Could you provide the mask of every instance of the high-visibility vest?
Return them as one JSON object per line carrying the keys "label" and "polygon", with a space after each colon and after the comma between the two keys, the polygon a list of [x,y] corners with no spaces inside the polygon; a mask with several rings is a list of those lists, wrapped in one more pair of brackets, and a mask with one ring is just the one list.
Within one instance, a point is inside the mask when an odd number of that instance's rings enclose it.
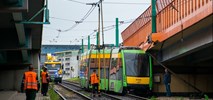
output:
{"label": "high-visibility vest", "polygon": [[99,82],[98,79],[97,75],[95,74],[97,73],[92,73],[90,76],[91,80],[91,84],[94,84]]}
{"label": "high-visibility vest", "polygon": [[47,78],[48,80],[47,73],[48,72],[42,72],[41,76],[42,80],[42,83],[48,83]]}
{"label": "high-visibility vest", "polygon": [[29,72],[25,72],[24,76],[25,74],[24,86],[24,90],[29,89],[33,89],[38,90],[37,83],[37,78],[36,80],[37,75],[36,72],[28,71]]}

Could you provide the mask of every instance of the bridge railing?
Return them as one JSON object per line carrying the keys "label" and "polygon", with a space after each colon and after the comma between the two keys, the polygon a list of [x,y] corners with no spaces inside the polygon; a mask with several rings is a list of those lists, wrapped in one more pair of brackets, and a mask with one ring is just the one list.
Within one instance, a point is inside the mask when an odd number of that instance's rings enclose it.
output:
{"label": "bridge railing", "polygon": [[[156,16],[157,31],[156,35],[158,35],[156,39],[154,40],[162,41],[170,37],[184,29],[185,29],[198,22],[204,18],[212,14],[213,13],[212,8],[212,0],[157,0],[156,9],[157,7],[157,18]],[[151,5],[147,10],[140,15],[127,29],[122,32],[122,37],[124,41],[124,45],[129,46],[139,46],[147,41],[147,36],[151,34]]]}
{"label": "bridge railing", "polygon": [[160,41],[162,41],[179,32],[182,30],[183,30],[198,22],[204,18],[212,14],[212,0],[174,0],[169,4],[168,4],[164,9],[159,12],[158,12],[156,20],[157,20],[157,32],[162,35]]}

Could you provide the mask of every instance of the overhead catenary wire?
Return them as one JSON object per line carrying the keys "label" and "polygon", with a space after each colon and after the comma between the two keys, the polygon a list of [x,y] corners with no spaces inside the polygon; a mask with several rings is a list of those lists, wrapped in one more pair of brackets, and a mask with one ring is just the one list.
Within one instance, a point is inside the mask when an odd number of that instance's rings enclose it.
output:
{"label": "overhead catenary wire", "polygon": [[[126,2],[103,2],[103,4],[119,4],[132,5],[149,5],[151,3],[140,3]],[[84,4],[85,6],[86,2],[82,2],[75,0],[66,0],[69,1],[74,2],[80,4]]]}
{"label": "overhead catenary wire", "polygon": [[[114,29],[114,26],[111,26],[111,28],[107,29],[105,27],[104,31],[108,31],[109,30]],[[64,30],[55,29],[58,31],[59,31],[63,32]],[[77,25],[73,25],[75,26],[71,27],[71,29],[77,26]],[[81,21],[78,21],[78,25],[79,24]],[[132,22],[133,21],[129,21],[128,23]],[[72,0],[70,1],[74,1],[76,0]],[[81,4],[85,4],[87,3],[83,3]],[[60,18],[56,18],[54,19],[58,19]],[[69,21],[73,21],[75,20],[71,20]],[[63,20],[65,19],[60,19]],[[103,3],[105,3],[104,1]],[[76,20],[75,22],[77,22]],[[180,1],[180,3],[181,3],[181,2]],[[178,2],[178,4],[179,4],[179,3]],[[85,14],[85,16],[86,16],[86,15]],[[83,17],[83,19],[84,19],[84,18]],[[126,21],[126,23],[127,23],[127,22]],[[66,30],[65,29],[65,31],[66,31]]]}
{"label": "overhead catenary wire", "polygon": [[[172,2],[169,4],[167,5],[172,5],[171,8],[167,10],[169,11],[175,8],[172,8],[172,6],[173,6],[179,9],[180,6],[185,3],[191,0],[186,0],[184,1],[180,1],[177,3]],[[126,22],[127,23],[131,23],[131,22],[139,20],[144,18],[145,17],[140,17],[139,19],[139,17],[135,19],[130,19],[129,22],[125,21],[123,21],[125,25]],[[109,30],[114,29],[114,25],[109,26],[110,28],[106,29],[108,28],[104,28],[104,31],[108,31]],[[60,31],[60,29],[54,29],[50,27],[48,27],[48,29]],[[63,18],[59,19],[61,18],[52,17],[55,19],[64,20]],[[96,21],[83,21],[86,22],[98,22]],[[148,17],[152,17],[150,16],[144,16],[148,18]],[[70,21],[76,22],[77,21],[71,20]],[[72,1],[77,1],[75,0],[69,0]],[[97,32],[92,32],[93,34]],[[85,4],[87,3],[83,3],[81,4]],[[166,12],[162,12],[160,13],[164,13]],[[70,19],[66,20],[68,21]],[[121,25],[123,24],[118,24]],[[104,1],[103,3],[105,3]],[[121,21],[120,23],[122,23]]]}
{"label": "overhead catenary wire", "polygon": [[89,16],[94,10],[96,6],[97,5],[92,5],[88,12],[83,16],[85,17],[82,17],[80,21],[75,21],[75,24],[73,25],[69,28],[65,30],[58,30],[61,32],[66,32],[71,30],[77,26],[77,25],[81,23],[88,17],[89,17]]}
{"label": "overhead catenary wire", "polygon": [[84,2],[82,2],[74,0],[67,0],[69,1],[81,4],[87,4]]}
{"label": "overhead catenary wire", "polygon": [[[48,27],[45,26],[45,28],[52,29],[50,30],[55,30],[59,32],[57,36],[55,37],[57,38],[49,41],[51,41],[56,43],[59,41],[55,40],[58,39],[61,32],[65,32],[59,29]],[[110,25],[102,28],[105,29],[103,31],[105,32],[111,30],[115,28],[115,25]],[[128,19],[130,20],[120,21],[119,26],[125,24],[130,23],[134,20],[132,19]],[[93,30],[93,32],[87,36],[90,36],[97,32],[98,30],[99,29],[94,29],[96,30]],[[86,37],[84,38],[79,38],[78,41],[80,41],[82,39],[86,39],[84,40],[88,39]],[[78,25],[73,25],[72,28],[76,27]],[[95,36],[94,38],[96,38]],[[70,29],[71,29],[71,28],[70,27]],[[69,42],[70,42],[70,41],[69,40]]]}
{"label": "overhead catenary wire", "polygon": [[[58,39],[61,33],[62,32],[66,32],[74,29],[77,25],[81,23],[90,15],[97,5],[99,3],[100,3],[100,1],[94,5],[92,5],[92,7],[90,9],[80,21],[78,21],[67,19],[54,17],[50,17],[50,18],[55,19],[67,21],[71,21],[76,23],[69,28],[65,30],[48,27],[45,27],[45,28],[58,31],[58,35],[53,40],[57,42],[56,38],[57,39]],[[109,27],[109,28],[106,27],[105,29],[105,26],[103,31],[107,31],[113,29],[114,27],[114,25],[110,26]],[[87,3],[78,1],[76,0],[67,0],[70,1],[81,4],[86,4],[87,6]],[[98,22],[96,21],[86,21],[89,22]],[[104,21],[107,22],[115,22],[113,21]],[[95,32],[92,32],[93,35]]]}
{"label": "overhead catenary wire", "polygon": [[[128,19],[130,20],[119,21],[120,24],[119,25],[127,24],[132,22],[136,19]],[[106,30],[110,29],[110,30],[116,27],[115,26],[113,23],[113,25],[105,26],[104,29]],[[43,26],[43,27],[48,29],[53,30],[59,31],[59,29],[51,27]],[[93,29],[82,29],[78,30],[71,30],[74,31],[83,31],[81,30],[86,31],[91,30]],[[97,29],[95,29],[92,31],[97,31]],[[105,22],[105,21],[104,20],[104,22]]]}
{"label": "overhead catenary wire", "polygon": [[63,18],[53,17],[49,17],[53,19],[68,21],[75,22],[77,21],[73,20]]}
{"label": "overhead catenary wire", "polygon": [[149,5],[151,3],[137,3],[125,2],[103,2],[103,4],[119,4],[132,5]]}
{"label": "overhead catenary wire", "polygon": [[[50,18],[59,20],[68,21],[75,22],[77,21],[73,20],[62,18],[55,17],[50,17]],[[99,21],[95,21],[89,20],[91,21],[85,21],[83,22],[92,23],[97,23]],[[106,22],[113,23],[115,21],[103,21]]]}
{"label": "overhead catenary wire", "polygon": [[[191,0],[182,1],[176,4],[171,6],[171,9],[168,10],[171,10],[175,8],[172,8],[172,7],[178,7],[181,6],[183,3],[185,3]],[[70,19],[56,18],[56,17],[50,17],[55,19],[66,20],[66,21],[81,22],[81,21],[74,21],[74,20],[70,20]],[[143,18],[143,17],[141,18],[141,17],[139,17],[135,19],[131,19],[128,23],[132,22],[131,20],[136,21]],[[71,29],[77,26],[76,24],[72,26],[70,29]],[[60,30],[60,29],[56,29],[57,31],[60,31],[63,32],[63,30]],[[75,1],[75,0],[70,0],[70,1]],[[86,3],[83,3],[83,4],[86,4]],[[52,28],[49,28],[49,29],[52,29]],[[173,3],[172,1],[171,3]],[[165,12],[163,12],[164,14]],[[149,17],[151,17],[150,15]],[[67,29],[66,31],[68,31]],[[86,16],[87,14],[85,15]],[[93,21],[90,21],[93,22]],[[111,21],[110,22],[111,22]],[[127,22],[126,23],[127,23]]]}
{"label": "overhead catenary wire", "polygon": [[[111,30],[115,28],[115,27],[114,23],[113,25],[111,25],[103,27],[104,31],[105,32]],[[120,26],[124,24],[130,23],[130,21],[129,20],[125,20],[129,22],[121,21],[120,20],[119,26]],[[93,36],[93,34],[95,34],[98,30],[99,29],[94,29],[93,32],[92,32],[88,35],[86,36]],[[82,39],[86,40],[89,38],[85,37],[81,37],[83,38],[75,39],[76,41],[80,41]],[[57,30],[57,29],[49,27],[44,26],[46,27],[44,28],[49,28],[53,30]],[[48,41],[57,42],[55,39],[54,40],[50,40]],[[58,41],[61,42],[70,42],[70,40],[68,41]],[[96,34],[95,37],[93,39],[97,38],[96,37]],[[73,31],[73,30],[72,29],[72,31]]]}
{"label": "overhead catenary wire", "polygon": [[54,30],[58,31],[58,29],[50,27],[44,26],[43,27],[43,28],[50,29],[50,30]]}
{"label": "overhead catenary wire", "polygon": [[[187,2],[191,0],[185,0],[187,1],[183,1],[174,5],[171,6],[177,6],[178,7]],[[129,22],[123,21],[125,23],[131,23],[132,21],[133,20],[143,19],[140,17],[135,19],[129,19],[131,20]],[[103,30],[106,31],[110,30],[114,28],[114,25],[112,25],[107,27],[112,27],[108,29]],[[172,8],[170,9],[168,10],[170,10],[174,9]],[[106,27],[105,27],[103,28],[108,28]],[[171,3],[173,3],[172,1]],[[121,25],[120,23],[119,25]],[[148,16],[147,17],[148,19]],[[151,16],[150,15],[150,17],[151,17]]]}
{"label": "overhead catenary wire", "polygon": [[[57,30],[59,33],[60,34],[60,32],[65,32],[69,31],[73,29],[79,24],[83,22],[91,13],[94,9],[98,3],[93,3],[92,7],[91,8],[86,14],[80,21],[76,21],[68,19],[53,17],[50,18],[61,20],[70,21],[75,22],[75,24],[69,28],[65,30],[58,29],[48,28],[50,29]],[[81,2],[74,0],[68,0],[71,1],[83,4],[87,4],[88,3]],[[111,27],[111,28],[103,30],[106,31],[110,30],[114,28],[114,26]],[[87,21],[90,22],[95,22],[93,21]],[[56,37],[56,38],[60,37],[58,36],[60,35],[57,36]],[[107,21],[110,22],[114,22],[112,21]]]}

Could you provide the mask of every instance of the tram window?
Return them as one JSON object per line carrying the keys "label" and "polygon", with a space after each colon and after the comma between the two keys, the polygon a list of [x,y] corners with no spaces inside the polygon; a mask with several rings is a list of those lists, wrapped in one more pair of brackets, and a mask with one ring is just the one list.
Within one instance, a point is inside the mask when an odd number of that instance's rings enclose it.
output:
{"label": "tram window", "polygon": [[117,60],[117,65],[116,72],[117,70],[116,74],[118,79],[121,80],[122,80],[122,60],[123,59],[119,58]]}
{"label": "tram window", "polygon": [[117,64],[116,68],[118,71],[121,67],[122,69],[122,59],[120,58],[117,59]]}
{"label": "tram window", "polygon": [[95,59],[93,57],[91,60],[91,63],[95,63]]}
{"label": "tram window", "polygon": [[126,72],[127,75],[132,76],[142,76],[140,77],[145,76],[149,76],[149,59],[143,54],[136,54],[126,53],[125,56]]}
{"label": "tram window", "polygon": [[110,61],[108,57],[106,60],[105,58],[105,65],[109,67],[109,61]]}
{"label": "tram window", "polygon": [[116,73],[116,67],[117,59],[115,58],[111,58],[111,62],[110,75],[112,75]]}
{"label": "tram window", "polygon": [[[110,67],[109,66],[109,58],[105,58],[105,69],[106,68]],[[104,61],[102,62],[101,63],[101,67],[104,67]]]}
{"label": "tram window", "polygon": [[112,65],[111,69],[115,67],[116,67],[117,63],[117,59],[116,58],[112,58],[111,67]]}
{"label": "tram window", "polygon": [[149,56],[148,55],[144,55],[141,69],[140,70],[141,75],[144,76],[149,76],[149,65],[150,67],[149,62]]}
{"label": "tram window", "polygon": [[105,69],[101,69],[101,78],[104,78],[105,77],[104,72],[104,70],[107,72],[105,72],[106,74],[106,78],[108,78],[108,74],[107,76],[108,72],[108,71],[109,70]]}
{"label": "tram window", "polygon": [[95,58],[91,58],[90,68],[91,67],[92,68],[96,68],[97,65],[96,64],[97,60]]}

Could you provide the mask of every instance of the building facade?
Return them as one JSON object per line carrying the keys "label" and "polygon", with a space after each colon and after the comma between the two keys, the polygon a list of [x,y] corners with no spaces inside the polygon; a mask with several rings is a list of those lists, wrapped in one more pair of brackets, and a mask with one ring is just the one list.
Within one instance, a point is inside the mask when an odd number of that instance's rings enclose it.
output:
{"label": "building facade", "polygon": [[43,65],[46,60],[47,53],[49,53],[56,56],[56,59],[62,62],[63,66],[64,66],[63,69],[65,73],[64,76],[65,80],[66,78],[77,77],[78,75],[78,69],[76,56],[81,46],[82,45],[42,45],[40,58],[41,66]]}
{"label": "building facade", "polygon": [[64,71],[64,75],[63,78],[65,79],[74,77],[78,77],[79,68],[77,67],[79,66],[78,63],[77,56],[79,52],[79,50],[68,50],[70,51],[55,52],[56,58],[57,60],[62,62],[63,67]]}
{"label": "building facade", "polygon": [[41,50],[40,60],[42,61],[40,61],[42,66],[46,60],[46,57],[47,53],[50,53],[54,55],[56,51],[57,52],[58,52],[70,50],[79,50],[81,46],[82,45],[42,45]]}

